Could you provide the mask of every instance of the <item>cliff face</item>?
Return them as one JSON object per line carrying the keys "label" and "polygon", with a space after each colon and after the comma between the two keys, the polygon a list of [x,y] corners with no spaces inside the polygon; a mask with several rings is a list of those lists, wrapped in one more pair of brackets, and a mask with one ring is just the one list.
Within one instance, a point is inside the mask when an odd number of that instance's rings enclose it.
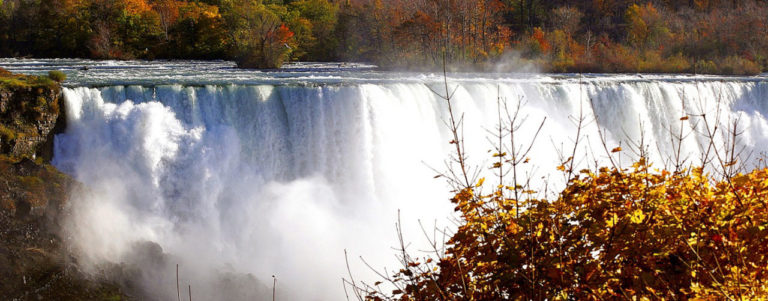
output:
{"label": "cliff face", "polygon": [[64,128],[64,117],[60,112],[63,101],[60,86],[49,78],[10,74],[0,68],[0,280],[0,299],[7,300],[124,300],[125,296],[117,285],[100,279],[94,279],[80,272],[75,261],[65,248],[66,240],[60,235],[61,221],[68,214],[67,203],[70,192],[81,185],[46,162],[51,161],[53,145],[53,136]]}
{"label": "cliff face", "polygon": [[27,84],[6,84],[0,85],[0,153],[7,154],[14,157],[27,157],[31,158],[42,157],[46,161],[50,161],[52,154],[52,138],[58,120],[63,122],[63,118],[59,118],[61,107],[61,90],[58,85],[44,81],[40,81]]}
{"label": "cliff face", "polygon": [[39,216],[50,215],[61,211],[55,206],[49,206],[50,201],[62,205],[73,180],[44,162],[50,161],[53,151],[53,137],[57,130],[62,130],[64,117],[60,113],[62,92],[59,84],[46,77],[30,76],[13,74],[0,68],[0,208],[15,216],[25,216],[31,213]]}
{"label": "cliff face", "polygon": [[74,180],[58,171],[51,165],[37,163],[28,158],[18,159],[0,155],[0,280],[0,299],[7,300],[120,300],[124,298],[118,286],[98,279],[92,279],[79,271],[76,263],[65,249],[65,241],[59,234],[61,222],[68,212],[65,208],[70,191],[80,185]]}

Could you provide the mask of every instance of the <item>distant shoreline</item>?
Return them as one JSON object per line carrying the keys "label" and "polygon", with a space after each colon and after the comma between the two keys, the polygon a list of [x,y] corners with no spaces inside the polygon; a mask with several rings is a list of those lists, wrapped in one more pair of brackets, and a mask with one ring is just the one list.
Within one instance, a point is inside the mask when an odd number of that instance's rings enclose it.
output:
{"label": "distant shoreline", "polygon": [[[233,69],[246,71],[250,70],[263,72],[290,71],[300,72],[321,70],[326,71],[341,70],[350,71],[354,70],[369,71],[395,72],[432,73],[443,73],[442,67],[412,66],[408,67],[382,66],[367,62],[353,62],[335,61],[329,62],[307,61],[298,61],[288,62],[279,68],[242,68],[237,66],[236,62],[224,59],[204,60],[170,59],[107,59],[73,58],[68,57],[56,58],[12,57],[2,57],[0,61],[0,67],[4,66],[2,60],[35,61],[66,61],[70,60],[75,61],[79,60],[97,62],[145,62],[152,63],[215,62],[229,63]],[[453,73],[500,73],[570,75],[585,74],[626,75],[672,75],[748,77],[759,76],[766,73],[747,74],[735,73],[695,73],[688,71],[673,72],[657,71],[607,71],[593,70],[581,72],[576,70],[570,71],[548,71],[544,68],[540,68],[524,63],[519,67],[492,65],[488,66],[449,64],[447,71]],[[87,72],[91,67],[85,64],[80,69]],[[66,66],[68,70],[78,69],[78,66]]]}

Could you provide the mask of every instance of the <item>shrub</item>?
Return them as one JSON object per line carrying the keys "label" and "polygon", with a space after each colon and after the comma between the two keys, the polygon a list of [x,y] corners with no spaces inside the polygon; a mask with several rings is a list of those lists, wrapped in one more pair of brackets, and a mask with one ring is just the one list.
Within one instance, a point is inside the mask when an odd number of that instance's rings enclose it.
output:
{"label": "shrub", "polygon": [[[755,170],[747,174],[736,174],[736,161],[726,162],[717,154],[720,166],[710,166],[718,176],[711,176],[701,168],[684,169],[684,162],[675,162],[675,171],[653,169],[641,149],[638,161],[629,168],[607,167],[574,171],[576,149],[558,168],[568,180],[564,189],[552,198],[541,198],[552,194],[533,191],[526,180],[518,178],[517,167],[529,161],[512,140],[509,147],[500,142],[494,148],[492,171],[497,182],[490,186],[481,177],[476,184],[471,183],[458,127],[453,118],[449,125],[456,146],[449,172],[442,174],[456,189],[452,202],[460,216],[458,227],[444,246],[438,246],[436,238],[430,239],[435,257],[416,258],[407,252],[400,233],[399,257],[402,267],[393,274],[379,273],[396,288],[387,294],[377,283],[371,286],[349,282],[359,297],[361,290],[368,300],[579,300],[634,299],[707,300],[768,299],[768,205],[768,168]],[[508,133],[500,126],[496,138],[512,136],[519,125],[514,112],[506,122]],[[621,152],[620,146],[610,151],[603,140],[606,152],[613,163],[612,153]],[[581,114],[575,121],[580,131],[586,119]],[[708,129],[707,116],[700,117]]]}
{"label": "shrub", "polygon": [[[436,263],[411,261],[408,267],[394,275],[394,280],[410,284],[392,294],[395,298],[405,300],[472,299],[481,300],[518,299],[526,300],[539,299],[610,299],[631,296],[652,296],[670,299],[702,298],[706,299],[757,298],[768,296],[768,274],[765,269],[768,259],[768,210],[763,203],[768,196],[768,168],[734,178],[731,184],[726,181],[713,182],[701,169],[675,173],[664,171],[652,172],[649,164],[641,159],[631,170],[603,169],[594,172],[586,170],[572,179],[556,200],[535,199],[519,200],[507,198],[513,187],[498,188],[487,194],[481,193],[482,183],[458,192],[452,200],[464,221],[448,242],[445,256]],[[371,294],[370,299],[381,299],[379,295]]]}
{"label": "shrub", "polygon": [[717,66],[713,61],[709,60],[700,60],[696,62],[694,71],[697,73],[706,74],[716,74],[717,72]]}
{"label": "shrub", "polygon": [[663,64],[661,55],[660,51],[652,51],[644,51],[642,55],[638,58],[637,67],[637,72],[661,72],[664,64]]}
{"label": "shrub", "polygon": [[57,70],[53,70],[48,72],[48,78],[49,78],[54,81],[59,82],[66,80],[66,74],[61,71]]}
{"label": "shrub", "polygon": [[735,56],[730,56],[720,61],[720,73],[726,74],[743,75],[753,75],[760,74],[761,70],[760,66],[756,63],[750,60],[741,57]]}
{"label": "shrub", "polygon": [[663,72],[670,73],[689,72],[691,68],[691,64],[689,58],[685,56],[681,53],[676,54],[666,58],[664,63],[661,69]]}

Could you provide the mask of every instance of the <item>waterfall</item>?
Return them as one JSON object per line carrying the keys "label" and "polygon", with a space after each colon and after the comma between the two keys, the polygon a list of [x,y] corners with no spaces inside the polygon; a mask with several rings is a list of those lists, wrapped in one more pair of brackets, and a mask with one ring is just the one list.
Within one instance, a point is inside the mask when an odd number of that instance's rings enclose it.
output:
{"label": "waterfall", "polygon": [[[96,274],[119,264],[150,297],[167,300],[175,297],[175,264],[179,264],[182,286],[189,283],[200,299],[271,299],[272,274],[278,278],[277,294],[287,299],[336,300],[345,298],[340,279],[347,276],[343,250],[348,250],[355,278],[378,281],[358,258],[362,255],[374,268],[396,268],[393,247],[396,243],[395,223],[399,212],[407,240],[422,241],[419,220],[430,232],[434,224],[450,228],[453,209],[450,191],[443,179],[434,179],[438,171],[445,171],[451,150],[447,102],[437,95],[442,85],[406,82],[262,85],[117,85],[64,88],[68,129],[56,137],[54,165],[84,183],[87,188],[73,192],[73,211],[66,232],[85,269]],[[747,165],[767,149],[768,82],[729,80],[692,81],[634,79],[578,82],[569,80],[503,82],[455,81],[452,107],[463,120],[462,127],[470,163],[485,170],[491,160],[489,136],[498,122],[499,98],[511,109],[520,104],[520,116],[525,119],[514,142],[525,146],[532,141],[539,124],[546,118],[529,155],[531,161],[523,167],[526,177],[561,188],[564,180],[555,173],[562,157],[570,155],[577,128],[574,119],[584,115],[583,137],[576,154],[578,168],[608,163],[598,130],[604,130],[607,148],[622,146],[622,165],[637,159],[630,142],[643,141],[656,167],[663,167],[675,150],[674,132],[693,132],[682,144],[682,153],[695,166],[709,144],[702,134],[703,114],[721,127],[715,138],[716,145],[728,141],[727,128],[739,119],[738,147]]]}

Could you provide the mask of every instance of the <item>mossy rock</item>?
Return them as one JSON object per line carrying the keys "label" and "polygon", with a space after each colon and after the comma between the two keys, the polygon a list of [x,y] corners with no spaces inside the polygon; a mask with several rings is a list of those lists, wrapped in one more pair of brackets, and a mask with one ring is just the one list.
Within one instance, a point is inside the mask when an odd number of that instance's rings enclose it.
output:
{"label": "mossy rock", "polygon": [[56,75],[51,76],[49,72],[49,76],[40,76],[17,74],[11,73],[4,69],[0,70],[0,88],[17,89],[23,89],[40,88],[47,89],[58,88],[58,81],[53,78],[65,80],[66,75],[59,71],[52,71]]}
{"label": "mossy rock", "polygon": [[[61,95],[61,90],[59,84],[49,77],[43,76],[32,76],[13,74],[3,70],[0,74],[0,153],[6,153],[13,156],[35,158],[39,156],[44,156],[49,159],[52,151],[46,148],[52,148],[52,143],[47,143],[52,137],[53,130],[59,122],[63,122],[63,118],[59,118]],[[54,78],[62,79],[54,74]]]}

